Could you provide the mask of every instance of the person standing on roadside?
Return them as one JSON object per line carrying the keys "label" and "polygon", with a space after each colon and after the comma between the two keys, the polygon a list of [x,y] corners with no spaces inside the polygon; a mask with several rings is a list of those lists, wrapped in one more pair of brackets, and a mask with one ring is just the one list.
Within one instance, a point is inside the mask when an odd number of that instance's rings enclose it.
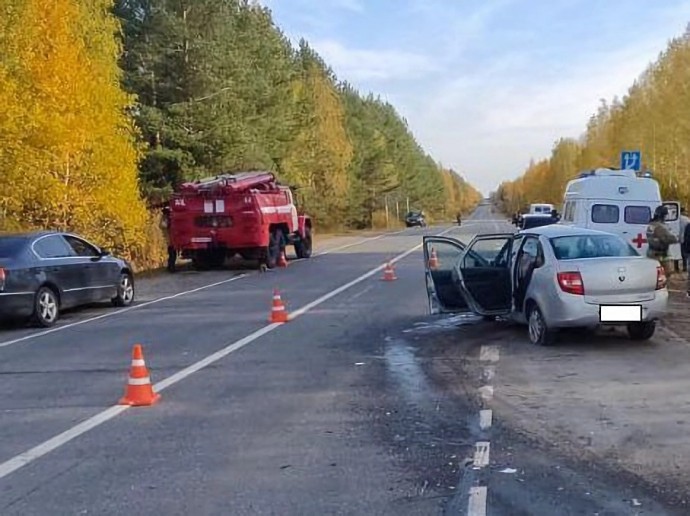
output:
{"label": "person standing on roadside", "polygon": [[688,267],[688,261],[690,258],[690,252],[688,252],[688,244],[690,244],[686,235],[686,230],[690,223],[690,218],[687,217],[685,207],[681,208],[680,224],[681,228],[680,233],[680,239],[682,259],[682,271],[687,273]]}
{"label": "person standing on roadside", "polygon": [[652,219],[646,230],[646,235],[649,247],[648,252],[648,257],[658,260],[663,267],[668,279],[671,275],[673,270],[668,259],[668,252],[670,245],[678,242],[678,238],[673,234],[665,224],[665,220],[668,215],[668,209],[663,205],[657,207],[655,211]]}
{"label": "person standing on roadside", "polygon": [[160,227],[165,237],[167,248],[168,257],[167,266],[167,270],[173,274],[176,270],[176,266],[177,252],[172,245],[171,232],[171,217],[170,206],[163,207]]}

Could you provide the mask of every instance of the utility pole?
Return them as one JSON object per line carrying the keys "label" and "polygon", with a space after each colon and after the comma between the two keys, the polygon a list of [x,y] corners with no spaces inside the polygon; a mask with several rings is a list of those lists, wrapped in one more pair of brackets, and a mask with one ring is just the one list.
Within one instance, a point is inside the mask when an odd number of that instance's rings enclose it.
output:
{"label": "utility pole", "polygon": [[409,214],[410,208],[409,197],[407,197],[406,202],[407,211]]}
{"label": "utility pole", "polygon": [[389,210],[388,201],[388,197],[386,194],[385,199],[385,209],[386,225],[387,230],[389,227]]}

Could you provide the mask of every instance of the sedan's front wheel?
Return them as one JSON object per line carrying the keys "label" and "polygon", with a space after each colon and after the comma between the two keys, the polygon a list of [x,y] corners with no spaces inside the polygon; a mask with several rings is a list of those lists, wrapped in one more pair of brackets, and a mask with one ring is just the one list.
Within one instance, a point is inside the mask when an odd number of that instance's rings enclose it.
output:
{"label": "sedan's front wheel", "polygon": [[36,294],[35,299],[33,320],[40,326],[45,327],[51,327],[56,323],[59,317],[59,301],[55,292],[50,287],[41,287]]}
{"label": "sedan's front wheel", "polygon": [[113,305],[117,307],[125,307],[131,305],[134,299],[134,286],[132,277],[128,272],[123,272],[120,277],[120,280],[118,285],[117,294],[112,300]]}

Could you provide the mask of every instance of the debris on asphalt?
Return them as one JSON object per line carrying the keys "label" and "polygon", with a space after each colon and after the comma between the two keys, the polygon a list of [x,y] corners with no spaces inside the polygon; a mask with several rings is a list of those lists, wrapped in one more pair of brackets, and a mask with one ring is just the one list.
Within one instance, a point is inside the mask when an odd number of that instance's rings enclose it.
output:
{"label": "debris on asphalt", "polygon": [[637,500],[638,499],[633,498],[632,501],[633,506],[640,506],[643,504]]}
{"label": "debris on asphalt", "polygon": [[517,469],[511,468],[506,468],[502,470],[501,469],[500,473],[513,474],[517,472]]}
{"label": "debris on asphalt", "polygon": [[354,366],[361,366],[366,364],[363,362],[358,362],[354,364],[356,365]]}

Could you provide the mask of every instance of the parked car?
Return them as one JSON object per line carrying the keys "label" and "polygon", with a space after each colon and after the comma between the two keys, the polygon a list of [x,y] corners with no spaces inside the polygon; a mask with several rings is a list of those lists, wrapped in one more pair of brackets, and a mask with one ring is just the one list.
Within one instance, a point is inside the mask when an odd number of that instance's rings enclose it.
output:
{"label": "parked car", "polygon": [[519,223],[519,228],[525,230],[543,226],[557,223],[559,219],[550,214],[525,214],[521,216]]}
{"label": "parked car", "polygon": [[[665,273],[658,261],[639,255],[631,245],[617,235],[578,227],[555,224],[509,234],[479,235],[467,245],[456,239],[440,236],[424,237],[427,287],[431,313],[473,312],[486,317],[505,315],[528,326],[530,342],[540,345],[550,345],[559,329],[576,327],[593,328],[602,325],[625,325],[631,340],[647,340],[653,336],[657,321],[665,315],[668,302]],[[428,265],[432,247],[441,259],[434,260],[435,267]]]}
{"label": "parked car", "polygon": [[426,227],[426,223],[424,214],[420,211],[411,211],[407,213],[405,219],[406,227],[416,227],[414,226],[422,227]]}
{"label": "parked car", "polygon": [[56,323],[62,310],[82,305],[109,300],[116,306],[129,306],[134,300],[134,280],[131,266],[124,260],[111,256],[109,252],[76,235],[59,232],[40,232],[22,234],[0,235],[0,319],[32,318],[37,325],[48,327]]}

